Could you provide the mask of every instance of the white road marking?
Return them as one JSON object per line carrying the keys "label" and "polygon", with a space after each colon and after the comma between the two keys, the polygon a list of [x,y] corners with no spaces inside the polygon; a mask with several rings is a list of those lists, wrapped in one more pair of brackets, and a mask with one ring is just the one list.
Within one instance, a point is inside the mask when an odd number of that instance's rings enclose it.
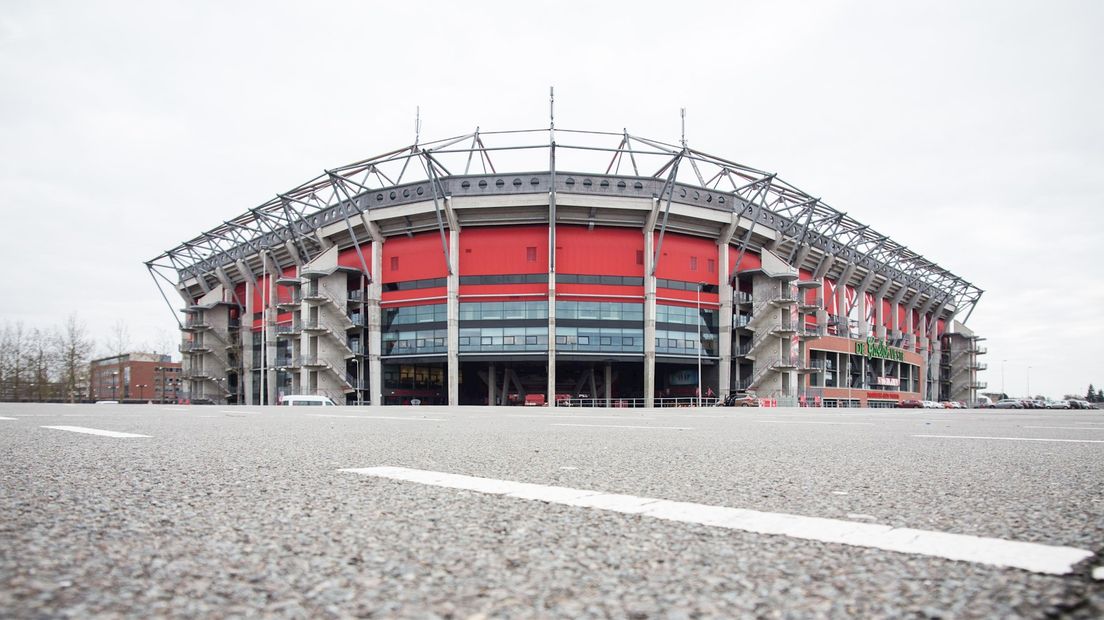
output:
{"label": "white road marking", "polygon": [[847,513],[846,516],[850,519],[870,521],[875,521],[878,519],[876,517],[871,515],[859,513]]}
{"label": "white road marking", "polygon": [[846,491],[832,491],[832,494],[845,496],[850,494]]}
{"label": "white road marking", "polygon": [[305,414],[312,417],[335,418],[340,418],[366,420],[390,420],[413,421],[449,421],[443,418],[408,417],[394,416],[359,415],[319,414]]}
{"label": "white road marking", "polygon": [[9,417],[0,417],[0,420],[17,420],[17,418]]}
{"label": "white road marking", "polygon": [[104,430],[77,426],[42,426],[42,428],[58,430],[95,435],[118,438],[148,438],[151,436],[145,435],[128,433]]}
{"label": "white road marking", "polygon": [[1104,567],[1095,567],[1092,572],[1092,576],[1094,580],[1104,580]]}
{"label": "white road marking", "polygon": [[396,467],[347,468],[339,471],[369,476],[577,507],[589,508],[768,535],[776,535],[998,566],[1059,575],[1070,573],[1074,565],[1092,556],[1093,552],[1076,548],[905,528],[895,528],[885,525],[741,509],[560,487]]}
{"label": "white road marking", "polygon": [[261,415],[262,415],[262,412],[243,410],[220,410],[220,413],[231,414]]}
{"label": "white road marking", "polygon": [[1053,426],[1025,426],[1022,428],[1037,429],[1048,429],[1071,430],[1083,430],[1100,431],[1104,431],[1104,428],[1096,427],[1075,427]]}
{"label": "white road marking", "polygon": [[651,420],[651,417],[621,416],[582,415],[577,415],[565,414],[561,415],[549,414],[509,414],[502,417],[519,418],[544,418],[567,419],[604,419],[627,420]]}
{"label": "white road marking", "polygon": [[611,428],[636,429],[671,430],[695,430],[691,427],[648,426],[625,425],[584,424],[558,423],[551,426],[582,427]]}
{"label": "white road marking", "polygon": [[825,425],[875,425],[871,422],[855,422],[833,421],[808,421],[786,420],[759,420],[757,421],[763,423],[786,424],[802,424]]}
{"label": "white road marking", "polygon": [[[681,418],[704,419],[732,419],[732,415],[709,415],[690,413],[686,413],[684,414],[658,414],[657,417]],[[634,419],[646,419],[644,418],[631,418]]]}
{"label": "white road marking", "polygon": [[577,468],[579,467],[572,466],[564,466],[560,467],[561,470],[570,471],[579,469]]}
{"label": "white road marking", "polygon": [[984,440],[1001,440],[1016,441],[1039,442],[1054,442],[1077,443],[1104,443],[1104,440],[1057,439],[1051,438],[1034,438],[1012,437],[986,436],[967,436],[945,435],[931,435],[923,434],[921,435],[912,435],[912,437],[925,438],[971,439]]}

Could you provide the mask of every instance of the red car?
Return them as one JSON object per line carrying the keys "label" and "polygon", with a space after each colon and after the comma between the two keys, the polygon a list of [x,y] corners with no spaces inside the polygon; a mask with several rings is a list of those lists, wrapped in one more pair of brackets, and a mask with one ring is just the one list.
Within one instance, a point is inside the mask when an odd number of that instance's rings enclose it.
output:
{"label": "red car", "polygon": [[923,408],[923,401],[916,399],[905,399],[898,404],[897,408]]}

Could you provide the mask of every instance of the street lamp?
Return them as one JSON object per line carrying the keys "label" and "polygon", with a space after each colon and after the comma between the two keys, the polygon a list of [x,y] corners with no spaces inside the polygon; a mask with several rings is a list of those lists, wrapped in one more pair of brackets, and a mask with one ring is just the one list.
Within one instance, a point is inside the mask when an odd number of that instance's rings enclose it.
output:
{"label": "street lamp", "polygon": [[362,404],[361,389],[361,369],[360,360],[353,356],[352,361],[356,366],[356,405],[359,406]]}
{"label": "street lamp", "polygon": [[697,341],[696,345],[697,353],[697,405],[700,409],[702,402],[702,377],[701,354],[702,349],[701,326],[702,320],[700,295],[704,282],[699,282],[696,288],[696,298],[697,314],[696,318],[697,332]]}

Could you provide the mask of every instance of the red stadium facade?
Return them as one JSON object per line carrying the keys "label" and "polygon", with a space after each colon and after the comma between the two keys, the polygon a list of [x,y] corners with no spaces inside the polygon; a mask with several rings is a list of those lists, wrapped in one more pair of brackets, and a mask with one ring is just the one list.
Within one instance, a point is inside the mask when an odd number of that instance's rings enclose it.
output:
{"label": "red stadium facade", "polygon": [[192,397],[231,403],[276,403],[286,394],[323,394],[347,404],[561,404],[655,406],[748,392],[784,404],[893,406],[905,399],[975,400],[981,348],[964,324],[982,291],[933,262],[769,174],[686,148],[621,134],[540,131],[472,134],[407,148],[330,171],[146,263],[159,285],[168,284],[183,297],[184,377]]}

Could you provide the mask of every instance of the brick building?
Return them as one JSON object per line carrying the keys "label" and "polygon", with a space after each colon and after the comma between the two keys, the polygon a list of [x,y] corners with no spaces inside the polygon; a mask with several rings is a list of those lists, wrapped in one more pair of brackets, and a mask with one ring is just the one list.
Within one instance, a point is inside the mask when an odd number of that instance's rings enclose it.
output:
{"label": "brick building", "polygon": [[164,402],[177,402],[181,395],[180,383],[181,363],[171,361],[171,356],[151,353],[129,353],[121,355],[92,360],[89,365],[89,397],[93,400],[126,400]]}

